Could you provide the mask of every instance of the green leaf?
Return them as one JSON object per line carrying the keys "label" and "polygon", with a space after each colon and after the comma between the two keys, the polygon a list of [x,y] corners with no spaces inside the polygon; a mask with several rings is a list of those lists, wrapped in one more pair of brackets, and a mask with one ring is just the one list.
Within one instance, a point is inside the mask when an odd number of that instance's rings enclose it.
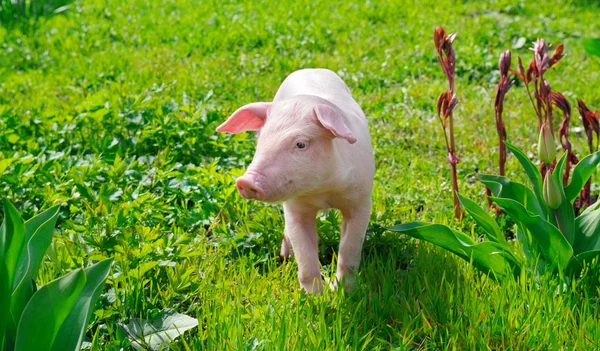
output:
{"label": "green leaf", "polygon": [[0,232],[0,260],[4,260],[6,266],[8,279],[7,279],[9,287],[12,287],[19,258],[24,247],[25,241],[25,226],[20,215],[16,209],[8,200],[4,199],[4,213],[5,217]]}
{"label": "green leaf", "polygon": [[104,283],[110,270],[112,259],[106,259],[91,266],[85,269],[86,277],[86,282],[85,286],[79,295],[70,313],[63,323],[54,341],[52,348],[53,351],[72,350],[79,350],[90,318],[92,315],[95,303],[104,287]]}
{"label": "green leaf", "polygon": [[505,141],[506,147],[510,150],[520,163],[524,169],[528,177],[532,184],[533,190],[538,200],[542,201],[543,198],[542,193],[542,179],[541,174],[537,167],[532,163],[526,155],[517,148],[511,144]]}
{"label": "green leaf", "polygon": [[600,202],[597,202],[595,205],[589,208],[576,218],[575,223],[577,229],[573,248],[575,255],[586,251],[596,250],[600,250]]}
{"label": "green leaf", "polygon": [[593,55],[600,57],[600,38],[586,38],[588,39],[584,39],[583,44],[585,50],[588,54]]}
{"label": "green leaf", "polygon": [[494,196],[504,198],[508,198],[516,201],[520,203],[524,206],[531,212],[545,218],[547,214],[548,209],[543,201],[543,198],[536,198],[531,189],[520,183],[514,182],[503,176],[487,175],[480,175],[479,177],[480,181],[486,185],[491,191]]}
{"label": "green leaf", "polygon": [[573,249],[562,234],[556,227],[539,216],[530,212],[518,202],[511,199],[499,198],[492,198],[492,200],[504,210],[515,222],[519,223],[528,230],[536,246],[539,247],[544,258],[552,265],[556,264],[561,271],[564,271],[569,261],[573,255]]}
{"label": "green leaf", "polygon": [[571,260],[567,269],[567,273],[570,275],[578,274],[583,268],[586,263],[590,263],[593,259],[600,256],[600,250],[592,250],[588,251],[582,252],[574,256]]}
{"label": "green leaf", "polygon": [[436,245],[453,253],[465,260],[473,263],[474,266],[486,273],[492,273],[500,278],[512,274],[517,275],[520,271],[520,267],[518,259],[511,253],[508,247],[499,243],[491,242],[476,243],[473,239],[462,233],[452,230],[444,225],[423,223],[419,222],[413,222],[386,228],[389,230],[402,233],[418,239],[424,240]]}
{"label": "green leaf", "polygon": [[171,309],[164,309],[156,320],[149,320],[136,318],[132,318],[129,324],[121,326],[136,349],[146,349],[146,345],[151,350],[160,350],[163,344],[170,342],[182,334],[187,330],[198,326],[198,320],[183,314],[180,314]]}
{"label": "green leaf", "polygon": [[11,318],[10,307],[11,300],[10,293],[10,289],[8,283],[8,274],[4,260],[0,259],[0,350],[4,350],[5,341],[5,337],[9,321],[9,318]]}
{"label": "green leaf", "polygon": [[575,217],[573,207],[570,201],[567,201],[563,186],[562,177],[563,177],[567,153],[565,152],[557,164],[553,173],[551,174],[559,185],[558,188],[559,189],[562,201],[560,207],[555,211],[549,210],[552,217],[554,211],[556,212],[560,221],[559,228],[571,246],[573,246],[575,234]]}
{"label": "green leaf", "polygon": [[27,303],[35,291],[35,286],[34,281],[37,275],[40,265],[45,253],[51,242],[54,229],[58,216],[58,205],[34,217],[25,223],[26,233],[26,245],[19,259],[14,281],[13,286],[11,310],[14,318],[17,323]]}
{"label": "green leaf", "polygon": [[[86,283],[86,278],[85,273],[82,269],[78,269],[65,276],[51,282],[41,288],[34,294],[25,308],[18,326],[15,351],[48,351],[52,350],[53,342],[63,323],[71,311]],[[32,332],[36,334],[32,338]]]}
{"label": "green leaf", "polygon": [[566,197],[571,204],[578,196],[588,180],[593,174],[600,163],[600,152],[596,152],[587,156],[581,160],[578,163],[573,170],[572,178],[570,183],[565,189],[565,193]]}
{"label": "green leaf", "polygon": [[501,231],[496,222],[490,215],[490,214],[474,202],[469,199],[464,197],[457,193],[457,195],[462,205],[467,211],[474,219],[478,225],[482,227],[485,230],[487,239],[492,241],[505,243],[504,233]]}

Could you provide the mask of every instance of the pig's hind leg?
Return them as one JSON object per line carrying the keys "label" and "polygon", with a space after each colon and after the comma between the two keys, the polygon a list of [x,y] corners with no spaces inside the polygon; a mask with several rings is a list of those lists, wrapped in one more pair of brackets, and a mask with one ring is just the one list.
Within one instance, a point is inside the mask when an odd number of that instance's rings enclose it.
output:
{"label": "pig's hind leg", "polygon": [[284,230],[284,237],[282,241],[280,253],[280,257],[281,259],[285,259],[290,257],[294,255],[290,240],[287,233],[286,234]]}
{"label": "pig's hind leg", "polygon": [[298,266],[298,277],[301,287],[309,292],[317,293],[321,293],[323,289],[318,253],[318,240],[316,226],[316,218],[317,210],[313,208],[307,208],[301,204],[288,201],[284,203],[285,231],[285,235],[290,241]]}
{"label": "pig's hind leg", "polygon": [[342,210],[342,221],[338,259],[337,265],[336,280],[334,283],[334,287],[343,282],[346,290],[351,289],[355,284],[361,257],[363,244],[370,217],[371,203],[370,199],[358,207]]}

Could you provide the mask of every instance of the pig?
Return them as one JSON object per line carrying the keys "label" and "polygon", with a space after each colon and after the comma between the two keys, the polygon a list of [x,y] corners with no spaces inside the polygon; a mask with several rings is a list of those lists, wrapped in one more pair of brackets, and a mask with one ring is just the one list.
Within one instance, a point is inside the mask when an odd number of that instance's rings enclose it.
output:
{"label": "pig", "polygon": [[298,266],[298,277],[301,288],[313,293],[322,293],[323,287],[318,252],[318,234],[316,228],[316,216],[318,211],[333,208],[341,210],[342,222],[336,276],[331,287],[336,288],[340,282],[347,291],[355,286],[357,271],[360,263],[362,247],[371,212],[371,198],[375,169],[375,165],[367,120],[361,108],[353,98],[348,87],[336,73],[326,69],[303,69],[291,73],[280,86],[272,102],[254,102],[237,109],[226,121],[217,128],[217,132],[237,133],[256,130],[256,150],[252,161],[245,173],[236,179],[236,186],[242,197],[270,203],[283,203],[285,223],[280,255],[284,257],[295,256]]}

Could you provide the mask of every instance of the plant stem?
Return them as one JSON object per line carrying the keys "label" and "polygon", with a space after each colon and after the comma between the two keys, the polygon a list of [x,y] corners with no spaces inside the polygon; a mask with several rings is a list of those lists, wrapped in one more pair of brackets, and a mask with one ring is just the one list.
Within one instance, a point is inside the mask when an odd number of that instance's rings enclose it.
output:
{"label": "plant stem", "polygon": [[499,140],[499,173],[502,177],[505,175],[506,151],[506,147],[504,143],[506,140],[506,133],[505,128],[502,122],[501,112],[497,110],[496,113],[496,119],[497,129]]}
{"label": "plant stem", "polygon": [[[563,235],[564,237],[565,235],[562,223],[560,219],[559,213],[557,208],[556,210],[555,208],[554,213],[558,226],[558,228]],[[551,176],[550,174],[549,176]]]}
{"label": "plant stem", "polygon": [[458,187],[457,178],[456,165],[455,163],[451,163],[452,177],[453,193],[455,212],[455,218],[460,219],[462,219],[463,214],[460,205],[459,199],[457,195],[458,193]]}
{"label": "plant stem", "polygon": [[538,131],[541,130],[542,125],[543,121],[542,120],[541,113],[539,112],[537,107],[535,103],[531,94],[531,90],[529,88],[529,83],[525,83],[527,93],[535,112],[538,118]]}
{"label": "plant stem", "polygon": [[451,113],[448,118],[448,124],[450,137],[449,154],[449,161],[451,165],[452,178],[453,194],[454,203],[455,211],[455,218],[462,219],[462,212],[460,207],[460,203],[459,199],[457,195],[458,191],[457,173],[456,169],[457,159],[455,153],[455,145],[453,127],[453,114]]}

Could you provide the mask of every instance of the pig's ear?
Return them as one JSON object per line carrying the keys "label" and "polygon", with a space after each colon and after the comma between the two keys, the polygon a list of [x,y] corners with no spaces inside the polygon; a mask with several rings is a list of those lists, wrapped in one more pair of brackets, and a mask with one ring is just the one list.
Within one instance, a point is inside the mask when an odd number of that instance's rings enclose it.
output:
{"label": "pig's ear", "polygon": [[326,104],[319,104],[313,109],[320,123],[327,129],[336,137],[341,138],[347,140],[351,144],[355,143],[357,140],[351,131],[345,123],[343,117],[334,109],[330,106]]}
{"label": "pig's ear", "polygon": [[251,103],[244,106],[235,111],[227,120],[216,129],[217,132],[228,132],[234,134],[250,130],[257,130],[261,128],[267,115],[267,112],[272,103],[264,102],[258,102],[254,103]]}

